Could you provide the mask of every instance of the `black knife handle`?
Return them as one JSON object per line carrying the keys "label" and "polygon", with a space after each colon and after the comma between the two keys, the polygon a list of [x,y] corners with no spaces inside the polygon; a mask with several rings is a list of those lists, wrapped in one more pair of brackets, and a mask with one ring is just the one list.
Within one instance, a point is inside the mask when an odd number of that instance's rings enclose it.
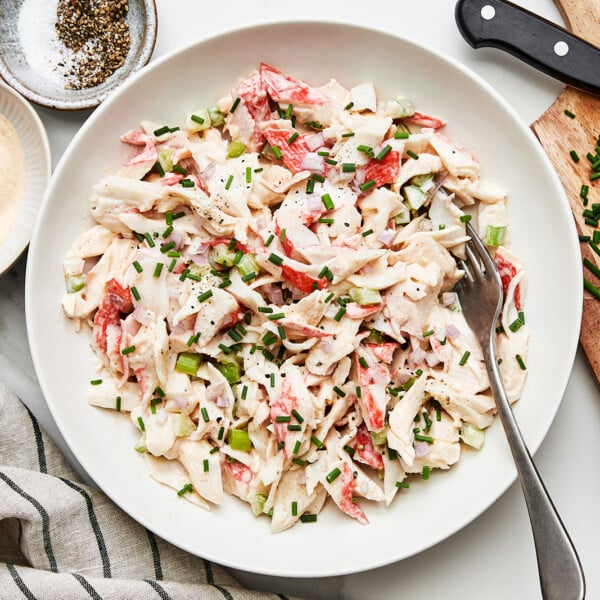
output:
{"label": "black knife handle", "polygon": [[506,0],[458,0],[455,10],[455,16],[458,27],[465,40],[474,48],[487,47],[494,47],[510,53],[538,70],[574,87],[596,94],[600,94],[600,50],[594,46],[555,24]]}

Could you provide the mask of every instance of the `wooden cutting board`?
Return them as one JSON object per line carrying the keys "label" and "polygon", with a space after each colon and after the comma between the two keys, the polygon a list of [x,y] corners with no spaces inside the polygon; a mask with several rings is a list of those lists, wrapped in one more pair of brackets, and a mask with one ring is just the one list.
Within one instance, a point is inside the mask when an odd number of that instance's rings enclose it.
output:
{"label": "wooden cutting board", "polygon": [[[548,110],[531,126],[554,166],[567,194],[579,233],[591,236],[594,229],[585,224],[583,200],[580,196],[582,183],[589,186],[588,208],[594,203],[600,203],[600,180],[590,181],[591,164],[586,157],[587,152],[594,154],[600,132],[600,97],[595,97],[567,86]],[[600,0],[554,0],[568,29],[575,34],[600,48]],[[600,383],[600,301],[584,290],[583,312],[580,341],[598,383]],[[582,259],[586,258],[600,268],[600,257],[587,244],[581,243]],[[584,269],[584,276],[593,284],[600,288],[600,281],[588,269]],[[571,150],[575,150],[580,160],[576,163],[570,156]],[[574,119],[566,116],[565,109],[575,114]]]}

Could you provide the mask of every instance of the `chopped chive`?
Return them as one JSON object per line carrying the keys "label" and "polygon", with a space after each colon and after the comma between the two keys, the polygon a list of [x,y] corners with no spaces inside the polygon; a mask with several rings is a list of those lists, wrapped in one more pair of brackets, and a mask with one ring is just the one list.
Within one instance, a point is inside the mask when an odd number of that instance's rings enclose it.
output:
{"label": "chopped chive", "polygon": [[173,219],[177,219],[181,218],[185,216],[185,212],[181,211],[177,213],[176,212],[173,216]]}
{"label": "chopped chive", "polygon": [[310,439],[314,443],[317,448],[322,448],[323,446],[323,442],[318,438],[314,435],[312,435]]}
{"label": "chopped chive", "polygon": [[600,256],[600,248],[597,244],[592,241],[589,241],[588,244],[597,255]]}
{"label": "chopped chive", "polygon": [[564,112],[565,115],[572,119],[575,118],[575,114],[571,111],[567,109],[565,109]]}
{"label": "chopped chive", "polygon": [[509,328],[511,332],[515,332],[522,327],[523,323],[519,317],[517,317],[509,326]]}
{"label": "chopped chive", "polygon": [[275,422],[279,423],[290,422],[291,420],[291,416],[287,415],[279,415],[275,417]]}
{"label": "chopped chive", "polygon": [[277,145],[272,145],[271,148],[273,152],[277,159],[282,159],[283,155],[280,149]]}
{"label": "chopped chive", "polygon": [[182,496],[186,493],[191,492],[193,491],[193,487],[191,483],[186,483],[177,493],[177,495],[181,497]]}
{"label": "chopped chive", "polygon": [[283,244],[285,242],[286,238],[286,228],[284,228],[281,231],[280,236],[280,240]]}
{"label": "chopped chive", "polygon": [[281,340],[285,340],[286,338],[286,334],[285,329],[281,324],[279,327],[278,325],[278,330],[279,336]]}
{"label": "chopped chive", "polygon": [[321,199],[324,205],[327,210],[333,210],[335,206],[333,201],[328,193],[321,195]]}
{"label": "chopped chive", "polygon": [[211,289],[209,289],[197,297],[197,298],[199,302],[203,302],[207,300],[213,296],[213,293]]}
{"label": "chopped chive", "polygon": [[162,127],[155,130],[154,131],[154,136],[159,137],[164,134],[170,132],[170,127],[166,125]]}
{"label": "chopped chive", "polygon": [[242,259],[244,255],[242,251],[240,250],[238,250],[235,254],[235,255],[233,259],[233,263],[236,265],[238,265]]}
{"label": "chopped chive", "polygon": [[242,340],[242,334],[241,336],[239,332],[234,329],[229,329],[227,333],[233,340],[237,342]]}
{"label": "chopped chive", "polygon": [[180,185],[185,188],[190,188],[195,187],[195,184],[193,180],[189,179],[183,179],[180,181]]}
{"label": "chopped chive", "polygon": [[345,307],[341,307],[334,317],[333,317],[335,321],[339,322],[342,318],[344,315],[346,311],[346,309]]}
{"label": "chopped chive", "polygon": [[460,360],[459,363],[460,366],[464,366],[468,359],[471,353],[467,350],[468,351],[465,351]]}
{"label": "chopped chive", "polygon": [[200,282],[202,279],[202,277],[191,273],[187,273],[187,278],[197,282]]}
{"label": "chopped chive", "polygon": [[115,410],[118,412],[122,411],[121,410],[121,396],[117,396],[115,402]]}
{"label": "chopped chive", "polygon": [[359,188],[362,192],[366,191],[377,184],[376,183],[374,179],[370,179],[359,186]]}
{"label": "chopped chive", "polygon": [[345,397],[346,393],[340,388],[338,386],[334,386],[333,389],[333,391],[335,391],[337,395],[341,397]]}
{"label": "chopped chive", "polygon": [[599,178],[600,178],[600,172],[596,172],[592,174],[591,174],[589,179],[592,181],[594,181]]}
{"label": "chopped chive", "polygon": [[357,398],[361,398],[362,397],[362,393],[361,386],[356,386],[356,396]]}
{"label": "chopped chive", "polygon": [[234,178],[233,175],[230,175],[225,185],[225,190],[229,190]]}
{"label": "chopped chive", "polygon": [[313,179],[308,179],[306,186],[306,193],[308,194],[312,194],[314,190],[315,182]]}
{"label": "chopped chive", "polygon": [[199,116],[195,114],[191,114],[190,119],[195,122],[200,124],[204,124],[205,120],[204,118]]}
{"label": "chopped chive", "polygon": [[135,236],[139,243],[141,243],[145,240],[145,236],[141,234],[134,231],[132,231],[133,235]]}
{"label": "chopped chive", "polygon": [[273,333],[269,331],[263,335],[261,339],[261,342],[267,346],[269,346],[276,342],[278,340],[277,336]]}
{"label": "chopped chive", "polygon": [[165,254],[171,250],[176,246],[175,242],[172,241],[168,243],[161,246],[160,248],[160,252],[164,254]]}
{"label": "chopped chive", "polygon": [[515,357],[516,360],[522,370],[526,370],[527,367],[526,366],[523,359],[520,354],[516,354]]}
{"label": "chopped chive", "polygon": [[465,222],[470,222],[472,218],[472,215],[468,214],[464,214],[460,216],[459,220],[462,222],[467,223]]}
{"label": "chopped chive", "polygon": [[341,471],[340,469],[336,467],[331,471],[327,474],[326,478],[327,482],[332,483],[340,474],[341,476]]}
{"label": "chopped chive", "polygon": [[425,442],[429,443],[433,443],[433,438],[429,436],[420,434],[421,433],[415,433],[413,438],[417,441]]}
{"label": "chopped chive", "polygon": [[251,272],[245,275],[241,278],[243,282],[248,282],[257,277],[257,275],[255,272]]}
{"label": "chopped chive", "polygon": [[202,407],[201,410],[201,414],[204,421],[204,422],[208,422],[210,421],[210,417],[206,408],[207,407]]}
{"label": "chopped chive", "polygon": [[317,155],[326,157],[330,155],[330,152],[327,150],[321,150],[317,152]]}
{"label": "chopped chive", "polygon": [[318,278],[320,278],[324,277],[327,273],[329,271],[328,266],[324,266],[321,270],[318,275]]}
{"label": "chopped chive", "polygon": [[182,175],[185,176],[188,174],[188,170],[183,167],[177,164],[172,167],[172,171]]}
{"label": "chopped chive", "polygon": [[121,352],[122,355],[127,355],[135,351],[135,345],[132,345],[122,349]]}
{"label": "chopped chive", "polygon": [[422,333],[422,337],[427,337],[431,336],[434,332],[434,330],[429,330]]}
{"label": "chopped chive", "polygon": [[90,384],[94,386],[100,385],[102,383],[102,379],[93,379],[95,380],[90,380]]}
{"label": "chopped chive", "polygon": [[348,453],[351,457],[353,457],[355,453],[355,449],[348,445],[344,445],[343,448],[344,451]]}
{"label": "chopped chive", "polygon": [[408,138],[410,135],[410,133],[406,131],[398,131],[394,134],[394,138],[397,139],[408,139]]}
{"label": "chopped chive", "polygon": [[302,416],[296,409],[292,409],[291,413],[298,422],[298,423],[302,423],[304,422],[304,418]]}
{"label": "chopped chive", "polygon": [[130,287],[130,291],[136,301],[138,301],[140,300],[141,296],[139,293],[139,292],[135,286]]}
{"label": "chopped chive", "polygon": [[332,292],[328,294],[328,295],[325,299],[325,303],[329,303],[333,298],[336,295]]}
{"label": "chopped chive", "polygon": [[290,431],[301,431],[302,428],[301,425],[297,424],[288,424],[287,429]]}
{"label": "chopped chive", "polygon": [[388,446],[387,448],[389,460],[396,460],[398,456],[397,452],[395,449],[391,448]]}
{"label": "chopped chive", "polygon": [[274,310],[270,307],[258,307],[258,311],[262,313],[272,313],[273,311]]}
{"label": "chopped chive", "polygon": [[275,387],[275,374],[273,371],[270,375],[270,387],[273,388]]}
{"label": "chopped chive", "polygon": [[342,138],[349,138],[354,136],[356,134],[353,132],[349,132],[341,135]]}
{"label": "chopped chive", "polygon": [[427,465],[423,467],[422,472],[422,479],[426,480],[429,479],[431,468],[431,467],[427,466]]}
{"label": "chopped chive", "polygon": [[416,153],[411,150],[407,150],[407,152],[406,152],[408,156],[415,160],[418,160],[419,158],[419,157]]}
{"label": "chopped chive", "polygon": [[134,261],[132,264],[137,272],[140,273],[144,270],[138,261]]}
{"label": "chopped chive", "polygon": [[137,421],[140,429],[143,433],[145,430],[145,425],[142,416],[138,416]]}
{"label": "chopped chive", "polygon": [[569,153],[572,160],[576,163],[578,163],[580,159],[576,151],[575,150],[571,150]]}
{"label": "chopped chive", "polygon": [[369,229],[361,234],[363,236],[361,237],[366,237],[374,233],[373,229]]}
{"label": "chopped chive", "polygon": [[151,236],[150,233],[146,232],[144,235],[144,237],[146,241],[150,247],[155,247],[155,245],[154,241]]}
{"label": "chopped chive", "polygon": [[584,257],[583,263],[595,276],[600,278],[600,269],[593,263],[588,259]]}
{"label": "chopped chive", "polygon": [[170,236],[174,229],[172,225],[169,225],[162,234],[163,239],[167,239]]}
{"label": "chopped chive", "polygon": [[291,145],[292,144],[294,143],[299,136],[299,134],[296,130],[295,132],[291,134],[287,140],[287,143]]}
{"label": "chopped chive", "polygon": [[310,177],[310,179],[311,179],[318,182],[323,183],[325,180],[324,176],[320,175],[316,173],[312,173]]}
{"label": "chopped chive", "polygon": [[223,439],[225,431],[225,429],[222,425],[219,429],[218,434],[218,440],[220,441]]}
{"label": "chopped chive", "polygon": [[222,343],[218,345],[219,350],[220,349],[227,355],[231,354],[233,351],[232,349],[224,344],[223,345]]}
{"label": "chopped chive", "polygon": [[199,331],[197,334],[191,335],[186,343],[187,346],[190,347],[194,344],[198,342],[200,335]]}
{"label": "chopped chive", "polygon": [[265,243],[266,248],[267,247],[270,246],[270,245],[274,239],[274,234],[270,234]]}
{"label": "chopped chive", "polygon": [[165,172],[160,161],[156,161],[154,165],[154,168],[159,175],[159,176],[163,177],[165,176]]}
{"label": "chopped chive", "polygon": [[330,165],[334,166],[338,164],[336,160],[329,158],[325,158],[325,162]]}
{"label": "chopped chive", "polygon": [[344,108],[344,110],[349,110],[354,106],[354,102],[350,101]]}
{"label": "chopped chive", "polygon": [[292,516],[297,516],[298,512],[298,508],[297,501],[292,501],[291,504],[291,512]]}
{"label": "chopped chive", "polygon": [[247,398],[248,388],[247,384],[246,386],[245,384],[242,389],[241,395],[241,399],[244,400]]}
{"label": "chopped chive", "polygon": [[261,167],[254,169],[255,174],[256,173],[259,173],[263,171],[264,169]]}
{"label": "chopped chive", "polygon": [[219,447],[218,446],[214,446],[209,452],[210,455],[217,453],[219,451]]}
{"label": "chopped chive", "polygon": [[366,154],[369,156],[373,156],[373,149],[372,147],[367,145],[362,144],[358,146],[357,145],[357,150]]}
{"label": "chopped chive", "polygon": [[209,470],[209,460],[207,459],[203,459],[203,470],[204,472],[208,472]]}
{"label": "chopped chive", "polygon": [[348,173],[351,172],[355,172],[356,170],[356,164],[354,163],[342,163],[342,172]]}
{"label": "chopped chive", "polygon": [[285,118],[288,119],[292,116],[292,113],[294,108],[293,104],[289,103],[287,107],[285,112],[284,115]]}
{"label": "chopped chive", "polygon": [[306,460],[300,459],[296,457],[293,457],[291,462],[299,466],[303,467],[307,465],[308,464]]}
{"label": "chopped chive", "polygon": [[300,450],[301,446],[301,441],[299,440],[297,440],[294,446],[292,453],[297,455]]}
{"label": "chopped chive", "polygon": [[247,167],[246,170],[246,183],[251,183],[252,179],[252,171],[251,167]]}
{"label": "chopped chive", "polygon": [[410,487],[410,484],[407,482],[401,482],[399,481],[395,483],[396,487],[406,489]]}
{"label": "chopped chive", "polygon": [[335,223],[333,222],[335,222],[333,218],[320,218],[316,221],[319,223],[324,224],[328,224],[330,225]]}
{"label": "chopped chive", "polygon": [[379,161],[383,160],[392,149],[392,147],[388,144],[376,155],[375,159]]}
{"label": "chopped chive", "polygon": [[231,113],[233,113],[235,111],[239,104],[241,100],[239,97],[236,97],[231,107],[230,112]]}
{"label": "chopped chive", "polygon": [[276,265],[280,266],[283,262],[283,258],[273,253],[272,252],[268,258],[269,261]]}
{"label": "chopped chive", "polygon": [[584,199],[587,199],[588,194],[589,190],[589,186],[585,184],[582,184],[580,191],[580,197]]}
{"label": "chopped chive", "polygon": [[369,367],[368,363],[364,357],[360,357],[359,360],[360,365],[365,369]]}

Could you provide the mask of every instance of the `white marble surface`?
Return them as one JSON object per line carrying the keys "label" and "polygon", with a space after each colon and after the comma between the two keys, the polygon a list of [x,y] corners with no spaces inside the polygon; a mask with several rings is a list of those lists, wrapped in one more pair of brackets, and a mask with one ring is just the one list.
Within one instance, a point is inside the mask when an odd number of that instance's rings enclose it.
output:
{"label": "white marble surface", "polygon": [[[461,531],[435,547],[409,559],[370,572],[325,579],[282,579],[235,571],[240,580],[249,586],[317,599],[345,599],[349,600],[402,598],[421,599],[444,598],[470,600],[532,599],[540,597],[534,549],[521,490],[515,483],[490,509]],[[159,32],[154,57],[160,56],[196,39],[242,25],[287,18],[308,19],[319,17],[366,24],[414,38],[464,62],[491,83],[514,106],[526,124],[538,117],[560,92],[561,85],[523,65],[511,57],[492,49],[473,51],[461,38],[454,24],[454,3],[449,0],[404,0],[370,5],[352,0],[325,3],[319,0],[306,0],[296,3],[266,0],[259,3],[235,0],[212,6],[192,0],[158,0]],[[535,459],[578,550],[586,572],[589,599],[600,598],[600,575],[596,567],[600,553],[597,533],[600,529],[600,513],[594,508],[600,493],[600,477],[597,464],[600,453],[600,396],[583,354],[578,353],[561,408]],[[24,309],[25,256],[0,279],[0,379],[22,397],[63,450],[69,452],[54,424],[37,383],[28,347]],[[56,165],[70,140],[87,117],[88,112],[68,113],[37,109],[47,129]],[[520,4],[558,22],[559,14],[550,0],[521,0]],[[356,548],[356,552],[368,552],[368,548]]]}

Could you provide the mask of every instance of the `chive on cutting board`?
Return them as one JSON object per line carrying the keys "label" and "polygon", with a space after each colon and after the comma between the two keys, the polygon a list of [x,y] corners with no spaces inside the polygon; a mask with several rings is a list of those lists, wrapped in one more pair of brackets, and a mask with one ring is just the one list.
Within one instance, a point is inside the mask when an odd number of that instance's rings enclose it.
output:
{"label": "chive on cutting board", "polygon": [[[585,224],[583,201],[580,194],[582,183],[589,186],[589,204],[600,203],[600,179],[593,182],[589,180],[591,164],[586,157],[587,152],[594,154],[600,132],[600,98],[567,86],[548,110],[538,119],[531,126],[554,166],[565,190],[580,234],[591,235],[594,230]],[[594,45],[600,48],[600,0],[554,0],[569,30]],[[587,357],[596,379],[600,384],[600,301],[585,291],[583,302],[583,313],[580,337],[580,343]],[[600,269],[600,259],[587,244],[581,244],[582,257],[588,259]],[[599,288],[600,280],[586,269],[583,275]],[[575,150],[580,158],[578,164],[570,157],[570,150]],[[564,114],[566,109],[576,115],[573,119]]]}

